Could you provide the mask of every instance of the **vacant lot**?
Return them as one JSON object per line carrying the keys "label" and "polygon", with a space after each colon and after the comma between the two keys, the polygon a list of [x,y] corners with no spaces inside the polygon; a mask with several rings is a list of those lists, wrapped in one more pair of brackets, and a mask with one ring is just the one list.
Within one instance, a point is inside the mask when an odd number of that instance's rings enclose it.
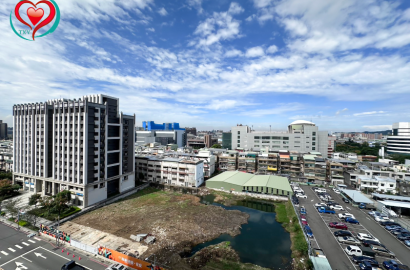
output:
{"label": "vacant lot", "polygon": [[241,224],[247,223],[248,215],[239,211],[229,211],[217,206],[199,204],[199,197],[161,191],[153,188],[148,188],[123,200],[79,217],[73,220],[74,223],[89,227],[121,237],[129,239],[131,234],[150,233],[157,238],[156,243],[149,245],[147,250],[140,257],[145,258],[154,253],[158,255],[156,259],[167,264],[172,264],[169,258],[176,254],[181,254],[189,248],[199,243],[213,239],[224,233],[235,235],[240,233]]}

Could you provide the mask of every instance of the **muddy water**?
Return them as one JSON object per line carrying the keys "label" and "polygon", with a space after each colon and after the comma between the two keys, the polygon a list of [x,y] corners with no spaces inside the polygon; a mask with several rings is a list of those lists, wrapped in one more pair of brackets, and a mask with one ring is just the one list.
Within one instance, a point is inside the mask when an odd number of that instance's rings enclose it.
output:
{"label": "muddy water", "polygon": [[234,237],[226,234],[221,235],[217,238],[207,242],[198,245],[193,248],[191,255],[203,248],[208,246],[217,244],[224,241],[230,241],[232,248],[238,252],[241,262],[255,264],[264,267],[275,269],[288,269],[291,262],[291,242],[289,233],[285,231],[281,224],[276,221],[276,215],[273,204],[255,201],[239,201],[236,206],[226,206],[219,204],[213,202],[215,196],[211,195],[201,197],[201,202],[207,204],[217,205],[229,210],[239,210],[250,215],[248,223],[242,226],[241,234]]}

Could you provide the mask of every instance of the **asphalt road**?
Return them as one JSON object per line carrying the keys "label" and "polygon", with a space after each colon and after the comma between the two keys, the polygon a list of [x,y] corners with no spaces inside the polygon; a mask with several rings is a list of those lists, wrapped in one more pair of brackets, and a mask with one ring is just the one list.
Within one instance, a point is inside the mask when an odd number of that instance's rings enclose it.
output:
{"label": "asphalt road", "polygon": [[356,269],[347,256],[341,249],[338,243],[331,233],[328,227],[322,219],[318,212],[314,206],[315,203],[321,202],[317,197],[311,188],[307,186],[301,186],[308,198],[306,199],[299,198],[300,206],[304,206],[306,209],[308,222],[311,229],[319,246],[324,252],[333,270]]}
{"label": "asphalt road", "polygon": [[38,237],[28,238],[26,234],[2,224],[0,224],[0,267],[6,270],[52,270],[61,269],[61,266],[70,261],[73,260],[87,269],[98,270],[102,270],[106,269],[107,265],[98,262],[86,256],[79,260],[79,253],[73,258],[73,252],[68,251],[62,252],[61,248],[55,248],[50,243],[43,241]]}

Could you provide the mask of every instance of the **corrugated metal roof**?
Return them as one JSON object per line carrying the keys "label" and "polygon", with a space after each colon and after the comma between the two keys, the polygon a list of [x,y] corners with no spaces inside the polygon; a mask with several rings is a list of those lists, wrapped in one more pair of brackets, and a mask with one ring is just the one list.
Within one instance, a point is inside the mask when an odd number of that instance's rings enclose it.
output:
{"label": "corrugated metal roof", "polygon": [[317,156],[311,155],[303,155],[304,160],[308,160],[315,161],[315,157]]}
{"label": "corrugated metal roof", "polygon": [[254,175],[243,185],[246,186],[267,186],[267,184],[269,180],[269,176],[267,175],[260,175],[256,176]]}
{"label": "corrugated metal roof", "polygon": [[377,201],[383,204],[388,206],[399,207],[406,208],[410,208],[410,202],[402,202],[396,201],[387,200],[383,201]]}
{"label": "corrugated metal roof", "polygon": [[410,197],[399,196],[391,195],[382,194],[376,193],[372,193],[373,198],[374,197],[378,197],[380,198],[393,200],[398,201],[403,201],[410,202]]}
{"label": "corrugated metal roof", "polygon": [[353,190],[342,189],[341,192],[346,194],[348,196],[354,201],[358,203],[373,203],[373,201],[369,199],[365,196],[359,191]]}
{"label": "corrugated metal roof", "polygon": [[293,192],[293,190],[292,190],[288,180],[286,177],[275,176],[271,175],[270,177],[269,175],[269,180],[267,186],[271,188],[281,189],[287,191]]}

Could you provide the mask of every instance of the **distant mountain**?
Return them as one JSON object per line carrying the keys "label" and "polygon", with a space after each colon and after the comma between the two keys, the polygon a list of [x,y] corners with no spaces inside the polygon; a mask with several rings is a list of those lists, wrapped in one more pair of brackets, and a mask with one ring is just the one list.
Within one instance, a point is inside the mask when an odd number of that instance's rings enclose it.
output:
{"label": "distant mountain", "polygon": [[391,135],[391,130],[386,130],[384,131],[364,131],[363,133],[373,134],[375,133],[379,133],[379,134],[381,133],[383,135]]}

